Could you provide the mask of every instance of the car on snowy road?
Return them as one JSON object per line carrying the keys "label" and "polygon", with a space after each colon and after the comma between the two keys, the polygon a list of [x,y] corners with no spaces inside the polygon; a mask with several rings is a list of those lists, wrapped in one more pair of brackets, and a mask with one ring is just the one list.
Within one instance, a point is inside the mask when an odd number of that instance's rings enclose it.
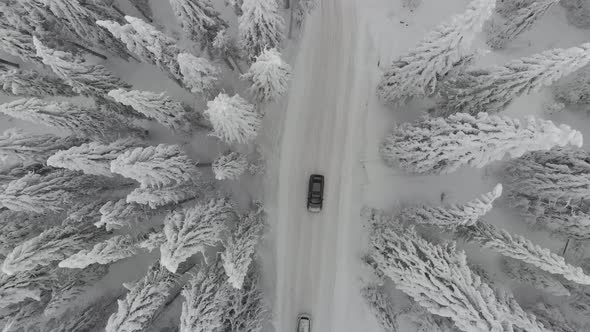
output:
{"label": "car on snowy road", "polygon": [[311,320],[310,316],[306,314],[303,314],[299,316],[298,321],[298,325],[297,332],[310,332],[311,330]]}
{"label": "car on snowy road", "polygon": [[323,206],[324,177],[323,175],[316,174],[312,174],[309,179],[308,194],[307,207],[308,211],[315,213],[320,212]]}

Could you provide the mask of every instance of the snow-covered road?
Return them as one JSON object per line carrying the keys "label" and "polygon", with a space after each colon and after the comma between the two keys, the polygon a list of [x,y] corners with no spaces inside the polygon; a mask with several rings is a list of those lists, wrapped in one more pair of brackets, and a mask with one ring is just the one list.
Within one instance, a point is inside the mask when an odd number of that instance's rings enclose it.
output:
{"label": "snow-covered road", "polygon": [[[322,0],[307,22],[294,69],[294,77],[288,101],[280,147],[280,157],[275,165],[276,197],[271,197],[276,204],[269,216],[274,220],[273,229],[276,266],[274,309],[276,331],[285,332],[294,331],[297,315],[304,312],[312,315],[312,330],[325,332],[336,331],[367,331],[366,313],[359,309],[361,300],[359,295],[360,283],[358,274],[362,232],[358,216],[361,207],[363,178],[359,158],[365,135],[366,103],[371,89],[365,30],[359,19],[355,0]],[[320,214],[309,214],[306,209],[307,182],[311,173],[325,174],[326,180],[324,208]]]}

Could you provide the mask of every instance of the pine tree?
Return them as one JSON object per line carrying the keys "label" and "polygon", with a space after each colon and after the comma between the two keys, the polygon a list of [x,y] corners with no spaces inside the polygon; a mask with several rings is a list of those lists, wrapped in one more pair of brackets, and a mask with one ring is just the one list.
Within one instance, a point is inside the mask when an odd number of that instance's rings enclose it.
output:
{"label": "pine tree", "polygon": [[164,234],[165,233],[153,231],[148,234],[137,244],[138,248],[141,248],[148,251],[149,252],[151,252],[156,249],[159,249],[160,246],[166,242],[166,238]]}
{"label": "pine tree", "polygon": [[569,264],[560,256],[553,253],[549,250],[536,245],[527,239],[519,235],[511,234],[507,231],[502,229],[498,229],[491,225],[484,222],[479,222],[470,226],[462,226],[457,229],[457,236],[465,241],[477,243],[484,248],[492,249],[502,255],[523,261],[549,273],[558,274],[571,281],[585,285],[590,285],[590,276],[586,275],[580,267],[576,267]]}
{"label": "pine tree", "polygon": [[151,187],[161,187],[179,184],[183,184],[194,183],[200,174],[194,162],[190,160],[178,145],[170,145],[160,144],[157,146],[149,146],[144,148],[140,147],[128,150],[124,152],[111,162],[111,172],[116,173],[135,180],[139,182],[142,188]]}
{"label": "pine tree", "polygon": [[145,277],[133,284],[125,298],[118,301],[118,310],[109,317],[105,332],[135,332],[144,331],[148,327],[155,316],[164,305],[172,289],[178,281],[178,277],[157,264],[150,267]]}
{"label": "pine tree", "polygon": [[261,117],[256,111],[253,106],[237,94],[231,97],[221,92],[214,100],[208,102],[205,113],[213,125],[215,136],[226,142],[243,144],[255,138],[261,125]]}
{"label": "pine tree", "polygon": [[450,20],[438,26],[432,31],[412,50],[393,62],[391,66],[385,73],[377,89],[377,93],[382,100],[395,103],[403,102],[409,99],[434,94],[440,79],[444,77],[456,67],[463,63],[465,59],[472,56],[471,45],[477,33],[481,31],[484,23],[491,15],[496,4],[496,0],[473,0],[464,13],[453,16]]}
{"label": "pine tree", "polygon": [[178,265],[193,255],[199,253],[205,254],[205,249],[215,245],[222,240],[222,234],[226,228],[225,223],[233,218],[233,211],[231,206],[226,199],[210,199],[198,203],[192,207],[171,212],[164,220],[164,233],[166,237],[166,242],[160,247],[161,255],[161,264],[172,272],[176,272]]}
{"label": "pine tree", "polygon": [[83,249],[63,260],[59,263],[59,267],[75,269],[85,268],[92,264],[107,264],[136,255],[139,252],[136,246],[136,240],[131,236],[127,234],[125,235],[117,235],[110,238],[105,241],[96,244],[91,250]]}
{"label": "pine tree", "polygon": [[537,20],[538,20],[552,7],[560,1],[554,0],[537,0],[509,14],[504,21],[500,23],[494,22],[487,31],[487,44],[494,49],[500,49],[504,48],[506,44],[531,28]]}
{"label": "pine tree", "polygon": [[121,199],[116,201],[109,201],[100,208],[101,217],[99,222],[95,223],[95,227],[102,227],[104,224],[107,231],[126,227],[131,228],[135,225],[143,221],[147,221],[149,219],[150,215],[147,209],[142,205],[131,203],[127,203],[125,199]]}
{"label": "pine tree", "polygon": [[215,261],[205,266],[193,275],[185,289],[181,292],[185,299],[183,303],[180,320],[180,332],[207,331],[218,331],[222,326],[222,322],[226,303],[228,299],[228,286],[225,282],[223,268],[217,258]]}
{"label": "pine tree", "polygon": [[394,308],[393,302],[384,289],[376,285],[369,285],[361,288],[361,293],[366,302],[369,306],[370,310],[377,319],[378,322],[385,332],[399,332],[399,325],[397,321],[397,314]]}
{"label": "pine tree", "polygon": [[191,128],[188,122],[188,116],[181,103],[174,101],[164,93],[155,93],[147,91],[141,91],[135,90],[127,91],[123,89],[109,91],[108,95],[121,104],[132,107],[133,109],[149,118],[151,118],[174,131],[181,132],[189,132]]}
{"label": "pine tree", "polygon": [[65,83],[65,81],[57,77],[42,74],[31,70],[9,69],[0,66],[0,83],[2,91],[10,95],[21,96],[41,97],[54,96],[61,96],[70,97],[75,95],[72,87]]}
{"label": "pine tree", "polygon": [[24,241],[36,236],[47,228],[52,226],[54,218],[46,215],[38,215],[8,210],[0,211],[0,256],[5,256],[13,250],[17,246]]}
{"label": "pine tree", "polygon": [[527,331],[546,331],[535,319],[532,315],[526,313],[514,300],[493,290],[468,268],[465,252],[455,250],[454,245],[434,245],[421,238],[411,229],[405,231],[389,227],[380,227],[373,230],[371,237],[372,255],[379,267],[395,284],[398,289],[406,293],[431,313],[452,319],[458,328],[466,332],[481,331],[511,331],[514,326]]}
{"label": "pine tree", "polygon": [[570,105],[572,104],[577,105],[585,105],[590,104],[590,64],[561,80],[553,86],[553,94],[555,99],[560,102]]}
{"label": "pine tree", "polygon": [[586,204],[577,207],[575,203],[560,201],[554,203],[550,203],[541,201],[533,201],[531,205],[531,196],[521,196],[517,194],[510,197],[515,199],[509,201],[511,205],[524,209],[524,215],[527,221],[538,227],[549,231],[559,237],[564,237],[570,239],[585,240],[590,239],[590,207]]}
{"label": "pine tree", "polygon": [[20,129],[12,128],[4,131],[0,137],[0,160],[6,161],[9,160],[17,160],[26,163],[32,163],[37,162],[44,163],[49,156],[60,149],[68,148],[85,142],[85,140],[74,136],[61,137],[50,134],[29,134]]}
{"label": "pine tree", "polygon": [[403,169],[413,173],[428,174],[446,174],[454,172],[462,166],[466,165],[480,168],[494,161],[503,159],[506,154],[515,159],[528,151],[541,150],[547,150],[555,146],[563,146],[570,144],[580,147],[582,143],[582,134],[566,125],[557,126],[550,121],[529,117],[525,126],[517,119],[480,113],[476,117],[465,113],[458,113],[445,118],[425,117],[415,123],[404,123],[395,127],[392,133],[387,136],[381,145],[380,150],[382,156],[389,165],[394,166],[398,164]]}
{"label": "pine tree", "polygon": [[560,281],[544,271],[542,271],[527,264],[525,262],[514,259],[504,258],[502,261],[502,269],[508,276],[517,281],[524,284],[527,284],[535,288],[546,292],[555,296],[570,296],[570,292]]}
{"label": "pine tree", "polygon": [[228,24],[221,18],[219,13],[215,10],[209,0],[170,0],[171,7],[187,37],[196,42],[201,44],[203,48],[211,48],[211,45],[218,32],[228,27]]}
{"label": "pine tree", "polygon": [[262,332],[269,323],[271,316],[270,309],[265,301],[259,282],[260,276],[257,267],[252,267],[249,272],[244,281],[243,287],[240,289],[230,288],[227,306],[224,316],[223,326],[222,330],[229,332],[239,332],[243,331],[256,332]]}
{"label": "pine tree", "polygon": [[18,304],[29,299],[40,301],[42,292],[50,289],[53,282],[54,275],[51,271],[49,267],[40,267],[33,270],[10,275],[4,273],[0,274],[0,308],[5,308],[10,305],[14,304]]}
{"label": "pine tree", "polygon": [[33,41],[36,48],[38,56],[42,58],[43,63],[49,66],[57,76],[61,78],[72,87],[75,92],[88,96],[100,96],[108,93],[108,91],[119,88],[129,88],[130,85],[122,81],[101,65],[87,63],[83,58],[67,52],[57,50],[47,47],[35,37]]}
{"label": "pine tree", "polygon": [[215,159],[212,165],[213,171],[217,180],[224,180],[228,179],[232,180],[237,179],[244,173],[248,166],[248,162],[246,157],[236,152],[229,151]]}
{"label": "pine tree", "polygon": [[225,272],[228,277],[228,283],[235,288],[241,289],[253,259],[257,245],[264,230],[265,223],[264,216],[264,212],[261,205],[256,204],[253,210],[241,217],[237,224],[237,227],[226,241],[225,250],[221,255]]}
{"label": "pine tree", "polygon": [[41,329],[41,325],[45,318],[43,315],[43,311],[48,299],[48,294],[42,294],[41,301],[28,299],[20,304],[11,305],[4,309],[2,313],[0,313],[3,321],[0,321],[0,326],[4,324],[3,331],[38,331]]}
{"label": "pine tree", "polygon": [[176,44],[175,40],[167,36],[142,20],[131,16],[125,16],[125,20],[129,23],[124,26],[112,21],[98,21],[95,23],[109,30],[113,35],[124,43],[129,51],[135,54],[144,62],[155,65],[160,69],[169,74],[169,76],[179,82],[182,80],[178,63],[176,59],[181,50]]}
{"label": "pine tree", "polygon": [[415,224],[428,224],[453,229],[458,226],[465,225],[469,226],[474,224],[492,209],[492,203],[502,194],[502,184],[497,184],[492,191],[485,194],[478,198],[463,205],[452,205],[439,207],[435,206],[424,205],[415,207],[407,207],[402,209],[401,218]]}
{"label": "pine tree", "polygon": [[95,301],[89,305],[81,308],[70,309],[59,317],[53,318],[46,324],[47,332],[80,332],[91,331],[104,323],[104,317],[108,315],[108,306],[113,301],[107,296]]}
{"label": "pine tree", "polygon": [[182,76],[182,80],[185,87],[193,93],[202,94],[209,94],[215,90],[215,84],[217,83],[220,70],[205,58],[195,56],[188,53],[179,53],[177,59]]}
{"label": "pine tree", "polygon": [[464,71],[455,75],[442,83],[440,91],[442,100],[434,111],[438,115],[447,115],[459,112],[467,112],[471,114],[482,112],[495,113],[503,110],[517,97],[539,91],[542,87],[551,85],[561,78],[587,65],[590,61],[590,43],[566,49],[555,49],[511,61],[502,66],[494,66],[487,68]]}
{"label": "pine tree", "polygon": [[264,49],[261,54],[256,57],[256,61],[252,64],[249,70],[243,77],[251,81],[252,85],[249,90],[252,95],[260,102],[276,101],[288,91],[288,85],[291,75],[291,67],[281,58],[281,54],[274,48],[272,49]]}
{"label": "pine tree", "polygon": [[190,199],[197,197],[201,191],[196,185],[196,183],[189,183],[177,184],[158,188],[154,187],[137,188],[129,194],[128,194],[126,199],[127,203],[133,203],[147,205],[151,208],[154,209],[171,204],[177,204]]}
{"label": "pine tree", "polygon": [[14,248],[12,252],[7,255],[2,265],[2,272],[9,275],[13,275],[17,273],[32,270],[39,266],[46,266],[55,261],[62,260],[80,250],[86,246],[88,241],[97,236],[97,231],[92,229],[70,226],[56,226],[45,231],[37,236],[26,241]]}
{"label": "pine tree", "polygon": [[[40,65],[42,64],[41,58],[37,54],[33,41],[33,37],[30,35],[17,30],[4,24],[0,24],[0,49],[9,54],[17,57],[26,62],[29,62]],[[4,19],[3,15],[0,15],[0,19]]]}
{"label": "pine tree", "polygon": [[284,31],[285,26],[284,21],[279,12],[276,0],[244,0],[241,6],[242,14],[238,20],[238,27],[241,47],[250,59],[254,59],[266,48],[279,48],[284,36]]}

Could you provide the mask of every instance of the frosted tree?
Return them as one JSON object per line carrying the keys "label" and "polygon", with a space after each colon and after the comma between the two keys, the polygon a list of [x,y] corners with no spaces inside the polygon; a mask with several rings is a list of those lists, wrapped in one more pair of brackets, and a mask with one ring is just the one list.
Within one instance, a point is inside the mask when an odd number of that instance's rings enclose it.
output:
{"label": "frosted tree", "polygon": [[221,329],[226,304],[228,297],[228,286],[225,282],[223,268],[218,259],[205,266],[192,276],[182,294],[185,300],[183,301],[180,322],[180,332],[206,331],[215,331]]}
{"label": "frosted tree", "polygon": [[10,275],[4,273],[0,274],[0,308],[5,308],[10,305],[21,303],[28,299],[32,299],[37,301],[41,301],[41,293],[50,289],[53,282],[54,274],[51,272],[49,267],[40,267],[33,270]]}
{"label": "frosted tree", "polygon": [[88,241],[97,235],[96,231],[80,229],[80,227],[68,226],[56,226],[45,231],[37,236],[26,241],[15,248],[6,257],[2,265],[2,270],[5,274],[12,275],[21,272],[32,270],[38,266],[45,266],[50,264],[55,261],[62,260],[78,251],[82,249],[87,245]]}
{"label": "frosted tree", "polygon": [[561,80],[553,86],[553,94],[556,100],[566,104],[583,105],[590,104],[590,65],[587,65],[569,76]]}
{"label": "frosted tree", "polygon": [[250,59],[253,59],[260,54],[266,48],[279,48],[284,36],[283,32],[285,28],[284,21],[278,9],[278,5],[275,0],[244,0],[241,8],[243,13],[238,19],[238,26],[240,42],[241,46]]}
{"label": "frosted tree", "polygon": [[487,33],[487,44],[494,49],[502,49],[509,42],[532,27],[536,21],[540,19],[549,9],[559,2],[555,0],[538,0],[540,1],[535,1],[507,15],[506,19],[502,22],[495,22],[489,26]]}
{"label": "frosted tree", "polygon": [[510,200],[510,205],[525,208],[524,215],[527,221],[538,227],[549,231],[558,236],[570,239],[585,240],[590,239],[590,210],[587,204],[583,204],[579,207],[574,203],[559,201],[555,203],[551,203],[540,201],[533,201],[531,205],[530,197],[514,195],[515,201]]}
{"label": "frosted tree", "polygon": [[237,224],[236,228],[231,235],[226,241],[225,250],[221,255],[225,272],[228,277],[228,283],[238,289],[242,288],[243,284],[251,264],[259,241],[264,230],[265,223],[264,216],[264,212],[261,206],[257,204],[252,211],[241,217]]}
{"label": "frosted tree", "polygon": [[437,117],[425,117],[415,123],[404,123],[395,127],[392,133],[387,136],[380,146],[380,151],[383,158],[391,167],[397,165],[408,172],[423,174],[446,174],[451,173],[463,166],[468,166],[480,168],[494,161],[501,160],[507,155],[511,158],[519,157],[528,151],[541,150],[547,150],[556,146],[564,146],[569,144],[580,147],[582,143],[582,134],[566,125],[557,126],[550,121],[529,117],[524,125],[517,119],[487,114],[482,112],[475,116],[464,113],[453,114],[447,118]]}
{"label": "frosted tree", "polygon": [[81,308],[75,308],[68,310],[61,316],[53,318],[46,324],[47,332],[79,332],[90,331],[104,323],[104,319],[109,314],[108,305],[114,301],[108,296],[106,296],[95,301],[89,305]]}
{"label": "frosted tree", "polygon": [[547,331],[535,319],[532,315],[526,313],[513,299],[493,290],[468,268],[465,252],[455,250],[454,245],[434,245],[418,236],[412,228],[405,231],[389,227],[380,227],[372,232],[371,239],[372,255],[379,268],[395,283],[395,287],[407,294],[431,313],[452,319],[458,328],[467,332],[482,331],[511,331],[515,327],[528,331]]}
{"label": "frosted tree", "polygon": [[492,191],[482,195],[481,197],[462,205],[436,206],[422,205],[422,206],[402,208],[401,218],[415,224],[429,224],[452,229],[461,225],[473,225],[493,208],[492,203],[502,194],[502,184],[497,184]]}
{"label": "frosted tree", "polygon": [[31,62],[35,64],[42,64],[41,60],[37,55],[32,36],[5,25],[0,25],[0,49],[9,54],[17,57],[26,62]]}
{"label": "frosted tree", "polygon": [[188,53],[179,53],[177,58],[184,86],[193,93],[203,94],[207,94],[215,90],[215,85],[218,80],[218,76],[220,75],[220,70],[208,60],[204,58],[195,56]]}
{"label": "frosted tree", "polygon": [[99,222],[94,225],[101,228],[104,224],[107,231],[126,227],[130,228],[143,221],[147,221],[150,215],[147,209],[142,205],[131,203],[127,203],[125,199],[121,199],[116,201],[109,201],[100,208],[101,217]]}
{"label": "frosted tree", "polygon": [[158,188],[154,187],[137,188],[127,195],[126,200],[129,203],[133,203],[147,205],[151,208],[154,209],[171,204],[178,204],[182,202],[196,197],[202,191],[197,187],[195,183],[190,182],[190,183],[177,184]]}
{"label": "frosted tree", "polygon": [[485,21],[490,17],[496,4],[496,0],[473,0],[464,13],[456,15],[433,30],[413,49],[406,54],[395,60],[385,74],[377,88],[377,93],[382,100],[395,103],[402,102],[412,98],[432,95],[437,87],[438,81],[466,60],[472,56],[471,45],[475,37],[481,30]]}
{"label": "frosted tree", "polygon": [[245,278],[242,289],[229,288],[229,293],[226,310],[224,316],[223,326],[222,330],[229,332],[239,332],[243,331],[258,332],[262,332],[269,323],[271,316],[270,308],[264,299],[264,295],[259,283],[259,273],[257,268],[253,267]]}
{"label": "frosted tree", "polygon": [[60,78],[39,73],[31,70],[7,69],[0,67],[0,84],[4,92],[10,95],[21,96],[43,97],[52,96],[64,96],[68,97],[76,95],[75,94],[70,85]]}
{"label": "frosted tree", "polygon": [[18,245],[26,240],[36,236],[53,224],[53,218],[46,216],[8,210],[4,210],[0,212],[0,255],[5,256],[13,250]]}
{"label": "frosted tree", "polygon": [[458,112],[467,112],[473,114],[481,112],[495,113],[503,110],[517,97],[539,91],[542,87],[551,85],[561,78],[587,65],[590,61],[590,43],[566,49],[554,49],[530,56],[513,60],[501,66],[494,66],[487,68],[464,71],[452,76],[441,84],[440,93],[443,99],[434,111],[438,115],[446,115]]}
{"label": "frosted tree", "polygon": [[556,296],[569,296],[570,294],[569,290],[556,278],[547,273],[518,260],[507,258],[502,259],[502,269],[508,276],[517,281],[524,284],[527,284],[537,289],[545,291]]}
{"label": "frosted tree", "polygon": [[188,116],[181,103],[173,100],[164,93],[155,93],[147,91],[141,91],[135,90],[127,91],[123,89],[109,91],[108,95],[121,104],[129,106],[138,112],[146,116],[175,131],[182,132],[189,132],[191,128],[188,120]]}
{"label": "frosted tree", "polygon": [[84,268],[92,264],[109,264],[116,261],[136,255],[139,252],[136,246],[136,241],[131,235],[125,234],[127,235],[116,235],[105,241],[98,243],[90,250],[84,249],[59,262],[59,267],[66,268]]}
{"label": "frosted tree", "polygon": [[571,281],[585,285],[590,285],[590,276],[586,275],[580,267],[576,267],[569,264],[560,256],[553,253],[549,250],[536,245],[527,239],[519,235],[511,234],[505,230],[496,228],[492,225],[483,222],[479,222],[470,226],[463,226],[457,229],[457,236],[465,241],[478,243],[481,247],[493,250],[505,256],[523,261],[551,274],[558,274]]}
{"label": "frosted tree", "polygon": [[249,89],[250,93],[260,102],[276,101],[287,92],[289,82],[291,75],[291,67],[281,58],[281,54],[274,48],[272,49],[264,49],[261,54],[257,56],[255,61],[251,66],[249,70],[243,77],[251,81],[252,85]]}
{"label": "frosted tree", "polygon": [[215,10],[209,0],[169,0],[174,13],[178,20],[187,37],[196,42],[201,44],[203,48],[210,48],[213,41],[218,32],[228,27],[228,24],[221,18],[219,13]]}
{"label": "frosted tree", "polygon": [[141,137],[145,135],[145,131],[133,125],[126,119],[114,113],[110,113],[103,110],[89,109],[67,102],[52,101],[33,98],[28,99],[20,99],[0,105],[0,112],[15,118],[68,131],[81,137],[110,141],[117,139],[123,136],[134,136]]}
{"label": "frosted tree", "polygon": [[64,168],[76,171],[81,171],[87,174],[111,177],[115,175],[110,171],[110,162],[115,159],[122,153],[132,148],[143,145],[141,141],[135,138],[123,138],[107,144],[103,144],[98,142],[91,142],[65,150],[58,151],[47,159],[47,165],[59,168]]}
{"label": "frosted tree", "polygon": [[376,285],[369,285],[362,288],[361,293],[363,297],[368,305],[370,310],[376,318],[378,322],[385,332],[399,332],[399,325],[397,321],[397,314],[394,308],[393,302],[384,289]]}
{"label": "frosted tree", "polygon": [[153,319],[165,304],[166,301],[179,278],[157,264],[150,267],[145,277],[144,277],[130,287],[129,291],[124,299],[118,301],[118,310],[109,317],[105,332],[137,332],[146,330]]}
{"label": "frosted tree", "polygon": [[50,67],[54,73],[72,87],[75,92],[85,95],[102,95],[113,89],[130,87],[130,85],[122,81],[101,65],[88,63],[81,57],[75,56],[70,53],[53,49],[46,46],[36,38],[34,38],[34,44],[36,48],[38,57],[42,58],[43,63]]}
{"label": "frosted tree", "polygon": [[116,173],[135,180],[139,182],[142,188],[149,187],[160,187],[188,183],[194,183],[195,179],[199,177],[199,172],[194,162],[190,160],[178,145],[171,145],[159,144],[158,146],[140,147],[126,151],[111,162],[111,172]]}
{"label": "frosted tree", "polygon": [[17,160],[25,163],[38,162],[42,163],[53,153],[61,149],[67,148],[84,143],[84,139],[72,136],[61,137],[50,134],[29,134],[20,129],[12,128],[4,131],[0,137],[0,160],[6,161],[9,160]]}
{"label": "frosted tree", "polygon": [[142,20],[131,16],[125,16],[125,20],[129,23],[124,26],[112,21],[98,21],[95,23],[109,30],[113,35],[124,43],[129,51],[135,54],[144,62],[155,65],[163,71],[168,73],[170,77],[179,82],[182,80],[178,63],[176,59],[181,50],[176,44],[175,40],[167,36]]}
{"label": "frosted tree", "polygon": [[142,240],[141,239],[137,245],[139,249],[140,248],[149,251],[147,252],[152,252],[153,250],[158,249],[162,244],[166,242],[166,238],[164,234],[161,232],[154,231],[145,235]]}
{"label": "frosted tree", "polygon": [[47,294],[43,294],[41,301],[29,299],[19,304],[11,305],[4,309],[1,313],[2,315],[0,319],[0,326],[4,325],[3,331],[36,331],[40,330],[41,324],[44,321],[43,312],[45,306],[48,298]]}
{"label": "frosted tree", "polygon": [[252,104],[250,104],[244,99],[237,94],[231,97],[221,92],[215,99],[208,102],[205,113],[213,125],[215,136],[226,142],[243,144],[255,138],[261,125],[261,117]]}
{"label": "frosted tree", "polygon": [[231,206],[227,200],[222,198],[214,199],[199,202],[191,207],[174,211],[167,215],[164,221],[164,228],[163,232],[166,237],[166,242],[160,247],[161,255],[161,264],[172,272],[176,272],[180,263],[184,262],[188,258],[200,252],[204,255],[207,247],[214,246],[222,240],[222,235],[226,228],[225,222],[233,220],[234,214]]}
{"label": "frosted tree", "polygon": [[236,152],[229,151],[215,159],[212,165],[213,171],[217,180],[224,180],[228,179],[232,180],[237,179],[244,173],[248,166],[248,162],[245,156]]}

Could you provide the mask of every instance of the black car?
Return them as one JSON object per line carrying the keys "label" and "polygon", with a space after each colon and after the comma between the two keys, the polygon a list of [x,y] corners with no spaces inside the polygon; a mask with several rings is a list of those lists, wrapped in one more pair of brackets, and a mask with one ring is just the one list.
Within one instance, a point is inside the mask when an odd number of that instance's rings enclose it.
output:
{"label": "black car", "polygon": [[324,175],[312,174],[309,179],[308,195],[307,206],[308,211],[316,213],[322,209],[323,203],[324,179]]}

